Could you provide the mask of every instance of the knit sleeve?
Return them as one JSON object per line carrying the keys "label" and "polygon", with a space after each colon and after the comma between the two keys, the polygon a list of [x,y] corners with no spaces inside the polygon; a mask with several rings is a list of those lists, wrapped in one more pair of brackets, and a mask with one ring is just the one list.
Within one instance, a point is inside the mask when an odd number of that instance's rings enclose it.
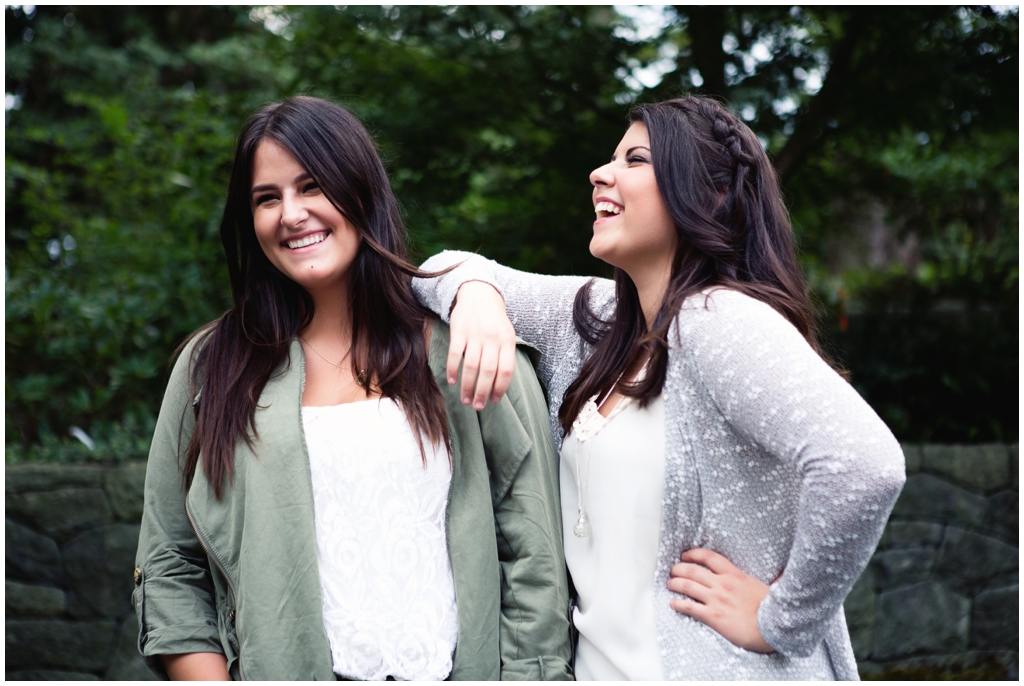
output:
{"label": "knit sleeve", "polygon": [[701,295],[698,310],[681,333],[700,382],[733,431],[798,472],[802,483],[792,547],[782,577],[760,605],[757,624],[765,640],[783,655],[801,657],[810,655],[823,638],[830,622],[870,559],[905,480],[904,458],[899,445],[884,423],[850,385],[830,368],[788,321],[768,305],[733,291],[717,290],[706,300]]}
{"label": "knit sleeve", "polygon": [[[438,277],[427,279],[413,278],[413,288],[418,300],[447,322],[460,285],[469,281],[483,281],[495,287],[503,296],[507,313],[519,337],[542,352],[537,374],[546,386],[569,349],[579,344],[572,317],[574,299],[579,289],[590,279],[586,277],[537,275],[512,269],[472,253],[445,251],[428,259],[420,269],[433,273],[458,264],[454,270]],[[614,283],[608,280],[597,280],[591,291],[590,305],[593,310],[607,316],[614,294]]]}

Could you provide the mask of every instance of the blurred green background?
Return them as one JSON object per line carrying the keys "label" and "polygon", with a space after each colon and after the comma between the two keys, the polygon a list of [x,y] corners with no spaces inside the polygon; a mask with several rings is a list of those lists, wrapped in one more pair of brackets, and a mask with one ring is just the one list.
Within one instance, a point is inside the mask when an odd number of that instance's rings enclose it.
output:
{"label": "blurred green background", "polygon": [[587,173],[607,159],[624,130],[629,106],[694,91],[720,95],[756,131],[777,165],[798,234],[801,257],[832,357],[852,373],[852,382],[902,440],[948,442],[1016,441],[1018,436],[1018,12],[1017,8],[589,7],[6,7],[5,287],[5,453],[7,462],[138,458],[145,455],[175,345],[230,305],[218,234],[234,135],[245,117],[265,102],[301,92],[331,98],[359,115],[379,142],[403,209],[418,260],[446,247],[475,250],[515,267],[549,273],[608,274],[587,252],[592,214]]}

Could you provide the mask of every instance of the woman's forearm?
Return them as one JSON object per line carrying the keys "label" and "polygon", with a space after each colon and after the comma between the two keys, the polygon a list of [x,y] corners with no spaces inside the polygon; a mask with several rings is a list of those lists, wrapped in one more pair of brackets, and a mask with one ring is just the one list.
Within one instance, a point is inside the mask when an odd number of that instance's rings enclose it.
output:
{"label": "woman's forearm", "polygon": [[[445,251],[427,260],[421,268],[426,271],[442,270],[458,264],[452,271],[434,279],[413,279],[413,288],[420,302],[446,319],[451,316],[453,340],[467,340],[466,350],[482,342],[469,339],[473,331],[461,331],[457,316],[451,310],[462,285],[472,280],[492,285],[501,295],[508,318],[514,326],[517,335],[540,351],[541,359],[537,370],[543,384],[549,384],[554,369],[562,364],[567,354],[580,344],[573,323],[573,306],[577,292],[587,281],[587,277],[552,276],[533,274],[512,269],[470,253]],[[611,281],[598,280],[591,292],[590,303],[592,309],[607,317],[614,297],[614,287]],[[473,320],[477,313],[470,311],[462,319]],[[460,350],[453,355],[462,355]]]}
{"label": "woman's forearm", "polygon": [[161,656],[164,667],[171,680],[186,680],[225,681],[231,679],[227,670],[227,664],[225,656],[219,653],[207,652],[166,655]]}
{"label": "woman's forearm", "polygon": [[735,292],[715,291],[689,319],[681,347],[718,413],[734,434],[801,475],[801,490],[785,572],[758,608],[758,632],[774,648],[787,656],[806,657],[816,649],[851,587],[869,561],[905,479],[902,451],[890,431],[855,390],[826,364],[792,325],[767,305]]}
{"label": "woman's forearm", "polygon": [[[492,285],[502,296],[507,314],[519,336],[545,354],[552,346],[557,347],[561,338],[573,331],[572,317],[574,300],[579,289],[588,281],[587,277],[540,275],[513,269],[471,253],[445,251],[428,259],[420,268],[427,271],[444,269],[456,265],[455,269],[435,279],[413,279],[413,290],[421,302],[447,320],[462,284],[471,281],[479,281]],[[591,305],[597,309],[604,309],[615,293],[610,281],[601,281],[592,292]]]}

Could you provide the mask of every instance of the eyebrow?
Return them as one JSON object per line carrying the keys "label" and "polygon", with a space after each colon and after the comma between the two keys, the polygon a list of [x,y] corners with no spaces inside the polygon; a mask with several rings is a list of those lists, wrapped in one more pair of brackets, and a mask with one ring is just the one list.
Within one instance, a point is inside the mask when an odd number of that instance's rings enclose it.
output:
{"label": "eyebrow", "polygon": [[[648,150],[646,151],[651,152],[650,148],[646,146],[634,146],[626,150],[625,155],[627,157],[631,154],[636,150],[641,149]],[[616,158],[616,156],[613,154],[611,158],[613,162]]]}
{"label": "eyebrow", "polygon": [[[277,186],[274,184],[260,184],[262,185],[253,186],[251,190],[251,194],[255,194],[266,191],[276,190]],[[294,178],[292,183],[297,184],[308,179],[312,179],[312,176],[307,171]]]}

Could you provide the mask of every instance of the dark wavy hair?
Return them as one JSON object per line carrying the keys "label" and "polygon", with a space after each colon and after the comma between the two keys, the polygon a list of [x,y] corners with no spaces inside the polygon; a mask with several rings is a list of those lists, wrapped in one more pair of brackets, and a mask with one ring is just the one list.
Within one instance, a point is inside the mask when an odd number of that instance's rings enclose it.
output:
{"label": "dark wavy hair", "polygon": [[738,291],[768,304],[794,325],[820,355],[814,329],[813,312],[796,256],[793,232],[774,168],[755,134],[722,104],[709,98],[690,95],[683,98],[638,106],[630,112],[630,121],[645,123],[650,137],[652,161],[659,190],[675,226],[678,244],[664,301],[649,331],[634,283],[622,269],[615,269],[616,307],[610,320],[602,320],[589,308],[590,281],[577,293],[573,312],[575,329],[593,348],[575,381],[567,388],[559,413],[560,425],[566,434],[589,397],[609,392],[622,371],[643,356],[650,355],[647,375],[637,383],[618,382],[618,390],[645,405],[661,393],[667,371],[670,328],[685,299],[712,286]]}
{"label": "dark wavy hair", "polygon": [[421,436],[425,435],[434,445],[449,445],[449,431],[443,399],[429,368],[424,326],[427,311],[418,304],[411,290],[411,276],[437,276],[421,272],[407,261],[405,228],[389,180],[371,136],[353,115],[334,103],[301,95],[264,107],[246,121],[239,134],[220,231],[231,281],[233,308],[192,335],[203,339],[194,349],[191,379],[193,397],[201,390],[194,431],[185,453],[183,477],[187,488],[200,461],[205,474],[220,499],[225,478],[232,478],[234,447],[239,436],[252,448],[256,439],[255,414],[260,396],[272,373],[287,360],[291,341],[313,320],[313,300],[306,291],[271,264],[256,238],[251,207],[253,164],[258,146],[270,139],[291,153],[313,178],[333,205],[358,230],[362,240],[349,275],[350,308],[353,316],[351,357],[358,383],[370,393],[371,387],[400,403],[420,443],[421,455],[427,460]]}

